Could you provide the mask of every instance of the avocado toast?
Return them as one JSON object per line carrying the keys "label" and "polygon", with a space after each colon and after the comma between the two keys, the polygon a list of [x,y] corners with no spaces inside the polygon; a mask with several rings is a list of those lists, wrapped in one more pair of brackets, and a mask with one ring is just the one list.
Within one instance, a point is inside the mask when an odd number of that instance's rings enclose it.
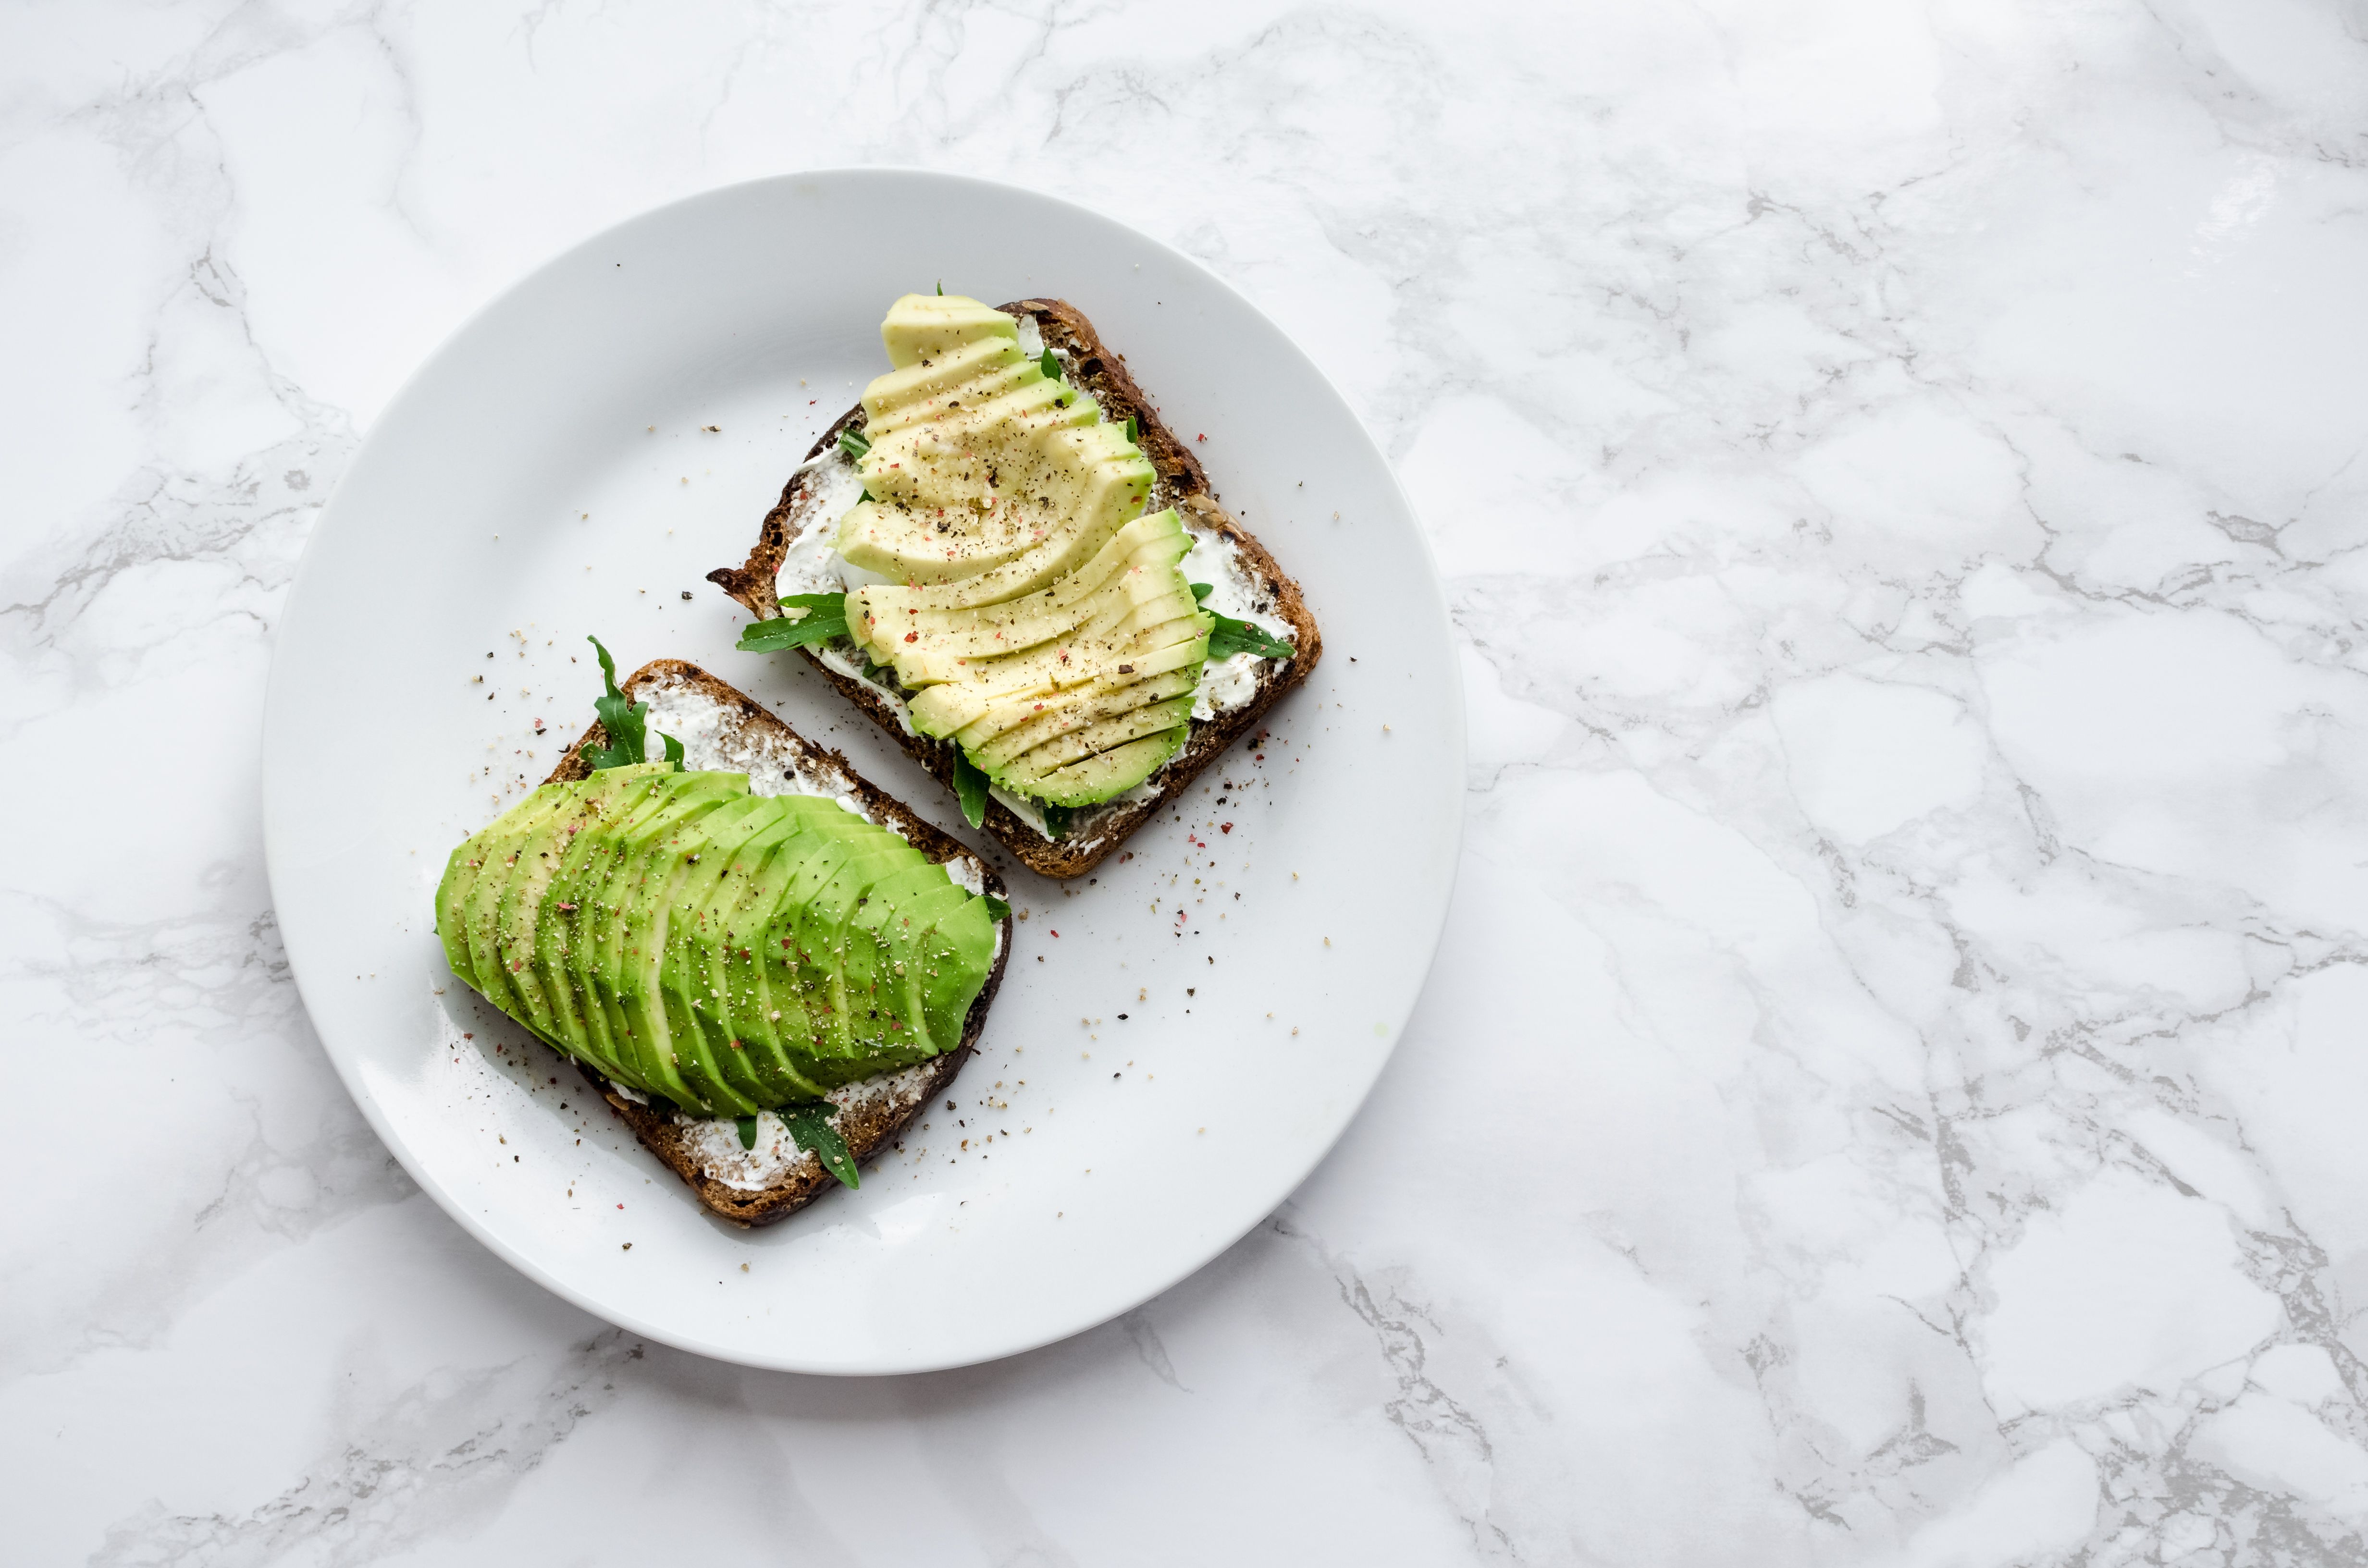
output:
{"label": "avocado toast", "polygon": [[[951,1083],[975,1045],[1008,961],[1010,926],[999,880],[979,858],[860,777],[839,754],[807,741],[749,699],[693,665],[663,659],[646,665],[598,704],[602,713],[537,791],[454,851],[437,895],[438,929],[454,974],[577,1064],[638,1138],[717,1214],[745,1225],[775,1221],[856,1173]],[[641,761],[645,732],[665,744],[666,762]]]}
{"label": "avocado toast", "polygon": [[1315,668],[1322,640],[1297,585],[1215,499],[1202,468],[1079,311],[1059,300],[1026,300],[994,308],[961,296],[906,295],[892,307],[882,329],[892,368],[815,444],[766,517],[746,564],[708,574],[757,617],[740,646],[757,651],[794,648],[962,800],[965,814],[1042,875],[1081,876],[1159,811]]}

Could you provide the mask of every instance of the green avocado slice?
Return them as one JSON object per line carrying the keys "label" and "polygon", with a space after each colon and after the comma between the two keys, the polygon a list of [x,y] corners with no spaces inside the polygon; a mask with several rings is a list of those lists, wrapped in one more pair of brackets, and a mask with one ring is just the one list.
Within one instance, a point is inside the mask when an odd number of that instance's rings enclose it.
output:
{"label": "green avocado slice", "polygon": [[1106,721],[1156,705],[1182,700],[1187,719],[1200,677],[1199,669],[1183,669],[1140,680],[1059,694],[1044,700],[1042,710],[997,731],[993,720],[1014,716],[1007,710],[965,729],[961,737],[965,750],[978,766],[991,774],[1008,766],[1016,758]]}
{"label": "green avocado slice", "polygon": [[465,922],[461,911],[478,867],[476,858],[480,851],[475,835],[454,847],[438,885],[434,915],[436,929],[451,973],[473,989],[483,990],[477,983],[474,963],[468,949]]}
{"label": "green avocado slice", "polygon": [[864,910],[865,924],[876,923],[883,944],[878,994],[890,999],[882,1013],[891,1012],[927,1046],[928,1054],[941,1054],[960,1045],[959,1030],[947,1035],[929,1016],[927,983],[929,971],[940,963],[936,926],[974,896],[948,878],[943,865],[930,865],[915,873],[904,873],[882,883]]}
{"label": "green avocado slice", "polygon": [[564,786],[541,786],[473,838],[476,863],[459,903],[458,913],[472,971],[472,983],[503,1012],[522,1022],[529,1022],[526,1007],[518,994],[499,947],[498,900],[520,850],[538,824],[564,809],[569,795]]}
{"label": "green avocado slice", "polygon": [[547,903],[545,930],[538,935],[538,962],[547,946],[554,949],[562,960],[561,988],[583,1022],[587,1043],[616,1081],[646,1094],[658,1094],[630,1046],[621,1023],[604,1004],[593,973],[603,937],[621,915],[611,903],[611,885],[629,853],[626,836],[639,825],[671,809],[686,788],[683,775],[666,775],[640,779],[602,824],[577,835],[585,858],[577,864],[572,852],[553,892],[566,894]]}
{"label": "green avocado slice", "polygon": [[[763,968],[754,951],[763,941],[763,927],[823,819],[821,812],[842,818],[850,815],[834,802],[808,797],[783,797],[772,802],[780,808],[767,829],[745,845],[708,905],[708,925],[722,938],[709,948],[704,983],[716,1018],[731,1039],[739,1040],[776,1104],[821,1097],[823,1087],[801,1075],[782,1042],[803,1028],[803,1011],[792,996],[786,1009],[772,1002],[763,989]],[[688,983],[696,988],[702,981],[693,975]]]}
{"label": "green avocado slice", "polygon": [[933,1040],[943,1041],[948,1051],[960,1041],[971,1008],[992,969],[999,937],[997,926],[985,898],[973,896],[940,916],[926,934],[908,972],[918,990],[918,1009]]}
{"label": "green avocado slice", "polygon": [[1170,730],[1182,733],[1189,722],[1193,699],[1187,694],[1121,711],[1086,724],[1071,732],[1045,741],[1015,757],[1004,756],[988,771],[1021,792],[1032,792],[1046,778],[1092,756],[1112,751],[1128,743]]}
{"label": "green avocado slice", "polygon": [[[536,963],[555,1010],[576,1024],[590,1057],[612,1080],[645,1093],[654,1092],[612,1026],[590,979],[590,958],[609,921],[608,887],[625,852],[621,838],[629,830],[662,811],[679,795],[688,776],[644,764],[595,824],[577,833],[544,900],[539,922]],[[624,773],[635,770],[622,767],[599,771]]]}
{"label": "green avocado slice", "polygon": [[639,1088],[638,1075],[619,1056],[607,1034],[605,1017],[592,999],[574,960],[582,937],[576,917],[591,901],[613,864],[617,830],[638,815],[655,809],[672,789],[673,773],[663,765],[636,765],[599,770],[576,788],[599,787],[592,810],[558,854],[559,864],[535,914],[533,967],[546,1001],[562,1029],[587,1062],[614,1080]]}
{"label": "green avocado slice", "polygon": [[746,795],[745,775],[712,775],[737,786],[693,786],[673,815],[653,818],[643,829],[643,846],[620,874],[639,870],[625,891],[604,942],[605,964],[597,971],[605,997],[624,1018],[636,1058],[665,1095],[685,1108],[716,1115],[750,1113],[698,1053],[695,1040],[677,1040],[669,1028],[655,981],[663,960],[666,911],[680,881],[695,869],[713,816]]}
{"label": "green avocado slice", "polygon": [[931,1038],[921,1012],[910,1005],[904,983],[916,962],[915,923],[925,928],[957,900],[944,894],[965,895],[948,880],[942,868],[916,855],[916,861],[883,876],[867,891],[843,927],[844,983],[849,1017],[860,1048],[905,1059],[898,1065],[938,1053],[947,1048]]}
{"label": "green avocado slice", "polygon": [[636,1085],[687,1108],[700,1105],[700,1097],[683,1082],[664,1040],[655,1040],[630,1008],[624,987],[624,966],[640,952],[629,951],[626,938],[631,915],[653,890],[651,886],[676,837],[728,799],[747,791],[744,774],[687,773],[670,776],[662,804],[621,828],[614,840],[614,861],[604,881],[577,913],[575,967],[605,1024],[612,1051],[636,1074]]}
{"label": "green avocado slice", "polygon": [[[800,942],[800,926],[809,898],[852,857],[870,851],[886,833],[849,812],[837,821],[818,822],[782,855],[770,906],[762,913],[762,925],[750,921],[757,937],[748,961],[752,983],[739,988],[774,1028],[781,1050],[799,1078],[825,1089],[840,1081],[828,1068],[838,1053],[831,1046],[832,1005],[826,980]],[[768,1016],[777,1010],[782,1017],[776,1022]]]}
{"label": "green avocado slice", "polygon": [[[821,1033],[838,1062],[825,1064],[836,1083],[843,1083],[920,1057],[911,1035],[886,1028],[873,994],[877,949],[876,934],[853,928],[853,922],[879,883],[923,860],[904,840],[888,835],[888,842],[851,856],[808,902],[800,917],[800,942],[815,966],[809,982],[809,995],[818,989],[829,997],[828,1024]],[[901,1046],[893,1042],[905,1033]]]}
{"label": "green avocado slice", "polygon": [[1118,745],[1055,770],[1019,787],[1019,791],[1056,805],[1076,806],[1096,803],[1134,787],[1183,747],[1189,736],[1189,727],[1179,726]]}
{"label": "green avocado slice", "polygon": [[780,880],[795,863],[799,844],[848,824],[861,828],[862,820],[825,797],[786,796],[758,800],[754,831],[740,844],[693,918],[703,935],[696,947],[669,948],[669,1008],[687,1010],[703,1027],[712,1057],[737,1073],[742,1090],[767,1106],[820,1097],[821,1086],[803,1077],[781,1047],[783,1029],[797,1028],[803,1017],[793,1003],[780,1020],[769,1016],[778,1008],[760,993],[761,971],[753,960],[756,931],[780,893]]}
{"label": "green avocado slice", "polygon": [[[761,952],[765,966],[764,987],[772,1006],[788,1011],[788,999],[795,999],[805,1019],[801,1037],[788,1044],[802,1076],[831,1087],[848,1080],[844,1071],[851,1040],[833,986],[838,960],[826,942],[835,922],[819,912],[816,902],[852,875],[868,886],[873,865],[883,864],[892,852],[885,846],[904,841],[867,824],[860,834],[845,830],[825,835],[800,860],[767,925]],[[855,893],[846,893],[845,902],[850,905]]]}
{"label": "green avocado slice", "polygon": [[[676,1054],[677,1071],[694,1089],[704,1090],[707,1105],[743,1115],[768,1103],[769,1093],[741,1048],[710,1014],[709,999],[694,991],[687,977],[703,973],[721,934],[706,930],[705,903],[747,841],[764,831],[778,816],[761,797],[745,796],[728,801],[699,821],[695,833],[686,833],[675,851],[676,864],[666,892],[642,903],[626,933],[629,950],[637,946],[643,957],[627,967],[629,985],[655,1039],[662,1033]],[[733,1103],[745,1099],[746,1110]]]}
{"label": "green avocado slice", "polygon": [[827,1085],[812,1076],[811,1025],[805,1000],[788,980],[794,969],[794,952],[768,951],[778,916],[793,914],[793,894],[817,854],[843,853],[849,841],[868,840],[874,831],[860,817],[831,801],[806,798],[792,835],[779,840],[727,922],[734,942],[723,956],[722,990],[728,1019],[744,1040],[758,1042],[769,1065],[783,1082],[787,1099],[817,1098]]}
{"label": "green avocado slice", "polygon": [[633,775],[647,776],[648,769],[621,767],[594,773],[588,780],[544,787],[561,792],[561,807],[540,817],[511,858],[508,873],[495,903],[496,966],[525,1007],[529,1026],[541,1038],[574,1054],[583,1054],[582,1020],[566,1004],[564,991],[554,995],[537,960],[543,904],[564,865],[571,844],[583,831],[602,822],[608,810],[634,786]]}

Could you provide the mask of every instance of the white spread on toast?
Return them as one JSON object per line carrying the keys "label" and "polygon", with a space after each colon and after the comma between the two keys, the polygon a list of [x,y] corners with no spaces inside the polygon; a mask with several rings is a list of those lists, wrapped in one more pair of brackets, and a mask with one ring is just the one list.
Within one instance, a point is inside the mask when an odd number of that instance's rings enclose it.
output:
{"label": "white spread on toast", "polygon": [[[1210,585],[1213,591],[1201,602],[1206,609],[1260,627],[1269,634],[1288,641],[1294,629],[1261,610],[1268,603],[1248,573],[1237,544],[1220,532],[1195,528],[1187,524],[1193,544],[1183,563],[1189,582]],[[1259,670],[1266,661],[1252,653],[1243,653],[1207,665],[1196,693],[1191,719],[1203,722],[1244,706],[1256,697]]]}
{"label": "white spread on toast", "polygon": [[801,753],[761,727],[742,722],[708,694],[689,683],[666,680],[643,687],[637,699],[647,707],[649,733],[672,736],[685,745],[684,767],[693,770],[725,770],[748,774],[751,792],[762,796],[804,795],[830,797],[868,822],[873,820],[854,799],[852,777],[825,761]]}
{"label": "white spread on toast", "polygon": [[803,470],[805,478],[791,498],[788,520],[789,546],[777,578],[777,593],[782,596],[844,592],[853,585],[883,580],[847,562],[836,549],[837,523],[861,497],[862,481],[851,460],[835,446],[814,459]]}
{"label": "white spread on toast", "polygon": [[[791,1175],[819,1171],[819,1158],[797,1146],[782,1119],[768,1110],[758,1113],[754,1148],[742,1148],[736,1123],[730,1119],[704,1119],[677,1115],[677,1122],[687,1129],[688,1152],[703,1175],[734,1190],[755,1191],[776,1186]],[[894,1115],[917,1104],[937,1064],[934,1060],[837,1088],[827,1096],[834,1105],[845,1108],[885,1098]]]}
{"label": "white spread on toast", "polygon": [[[684,744],[684,767],[696,770],[711,769],[746,773],[752,793],[762,796],[807,795],[831,797],[845,809],[901,836],[909,836],[894,822],[881,822],[865,810],[853,792],[856,779],[826,760],[803,754],[765,726],[745,722],[708,693],[685,681],[665,680],[643,688],[638,696],[648,710],[647,723],[650,733],[670,735]],[[950,881],[976,895],[984,892],[983,865],[966,855],[942,863]]]}

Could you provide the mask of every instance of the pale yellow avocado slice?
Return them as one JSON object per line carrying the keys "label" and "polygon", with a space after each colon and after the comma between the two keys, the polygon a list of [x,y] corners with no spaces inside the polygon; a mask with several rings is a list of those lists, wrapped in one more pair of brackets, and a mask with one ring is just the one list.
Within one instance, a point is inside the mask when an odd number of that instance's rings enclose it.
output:
{"label": "pale yellow avocado slice", "polygon": [[1035,471],[1008,461],[991,447],[955,460],[961,483],[976,484],[975,493],[945,500],[916,499],[918,490],[858,505],[841,523],[837,548],[849,562],[905,584],[940,585],[987,574],[990,582],[943,598],[942,608],[990,603],[1038,590],[1076,567],[1139,511],[1155,478],[1149,464],[1141,460]]}
{"label": "pale yellow avocado slice", "polygon": [[1136,518],[1115,532],[1091,558],[1041,592],[1012,596],[984,607],[938,608],[929,590],[879,584],[857,591],[861,618],[849,625],[868,626],[876,622],[883,638],[899,640],[905,631],[951,630],[973,624],[974,617],[996,614],[1021,604],[1062,608],[1087,596],[1129,563],[1149,563],[1154,547],[1167,546],[1178,561],[1190,551],[1190,542],[1173,509]]}
{"label": "pale yellow avocado slice", "polygon": [[967,573],[977,562],[957,561],[944,538],[931,539],[937,522],[960,520],[916,515],[892,518],[859,506],[842,525],[838,549],[851,562],[919,586],[906,607],[951,608],[987,604],[1035,592],[1053,584],[1092,555],[1138,511],[1156,475],[1147,460],[1102,466],[1067,484],[1020,496],[1011,516],[1029,527],[1029,547],[998,565]]}
{"label": "pale yellow avocado slice", "polygon": [[[1061,406],[1072,391],[1024,361],[1015,345],[997,335],[960,342],[951,327],[940,334],[944,354],[875,380],[866,395],[868,449],[858,461],[868,498],[842,518],[837,546],[848,562],[895,579],[916,583],[958,580],[1000,568],[1064,533],[1100,534],[1105,513],[1115,506],[1121,522],[1141,504],[1155,476],[1124,432],[1083,424],[1089,415]],[[1028,589],[997,585],[997,597]]]}
{"label": "pale yellow avocado slice", "polygon": [[965,578],[1026,553],[1051,526],[1051,508],[1003,504],[999,496],[995,509],[985,512],[967,503],[916,505],[908,498],[860,502],[842,518],[837,548],[850,563],[911,585]]}
{"label": "pale yellow avocado slice", "polygon": [[1187,724],[1193,700],[1189,694],[1135,707],[1085,725],[1066,734],[1047,741],[1015,756],[998,758],[992,767],[997,778],[1024,788],[1069,765],[1137,739]]}
{"label": "pale yellow avocado slice", "polygon": [[997,400],[968,383],[940,398],[935,415],[896,427],[876,438],[859,464],[869,493],[879,499],[898,501],[916,509],[966,506],[987,510],[997,497],[1021,496],[1054,503],[1108,465],[1121,473],[1137,472],[1148,486],[1147,462],[1121,429],[1101,425],[1077,426],[1056,415],[1040,391],[1039,417],[1026,420],[973,418]]}
{"label": "pale yellow avocado slice", "polygon": [[[1066,615],[1074,619],[1066,629],[1049,637],[1037,636],[1042,626],[1027,626],[1007,634],[1007,641],[1024,649],[1045,648],[1052,665],[1067,665],[1082,674],[1099,673],[1099,665],[1116,658],[1119,645],[1137,631],[1195,611],[1196,604],[1181,576],[1172,566],[1158,574],[1125,574],[1107,585],[1089,601]],[[910,689],[953,679],[994,681],[993,665],[1004,657],[990,651],[968,653],[924,642],[898,649],[894,657],[898,679]]]}
{"label": "pale yellow avocado slice", "polygon": [[869,422],[894,416],[918,405],[924,407],[973,381],[991,378],[1016,368],[1034,368],[1016,344],[1007,338],[986,337],[962,346],[928,362],[913,364],[882,375],[869,382],[861,401]]}
{"label": "pale yellow avocado slice", "polygon": [[1042,638],[1025,635],[1027,625],[1087,625],[1109,607],[1109,594],[1132,582],[1132,602],[1143,602],[1145,587],[1167,587],[1185,580],[1179,563],[1191,551],[1191,538],[1166,513],[1156,518],[1140,518],[1120,529],[1088,562],[1042,592],[964,608],[926,608],[925,590],[905,590],[893,585],[861,587],[848,597],[852,632],[885,658],[898,653],[949,652],[984,656],[1023,649]]}
{"label": "pale yellow avocado slice", "polygon": [[[1064,563],[1042,581],[997,594],[974,604],[1003,604],[1043,592],[1086,592],[1073,589],[1076,582],[1097,586],[1123,559],[1172,528],[1182,528],[1172,506],[1166,512],[1152,512],[1106,536],[1091,555]],[[957,608],[973,608],[973,601],[950,605],[950,599],[963,599],[986,578],[970,578],[955,585],[909,588],[888,582],[864,588],[862,599],[848,625],[862,625],[862,616],[874,616],[886,626],[894,616],[939,616]]]}
{"label": "pale yellow avocado slice", "polygon": [[985,606],[952,610],[894,609],[894,594],[867,587],[851,595],[852,628],[884,657],[915,647],[976,657],[1015,652],[1060,634],[1092,617],[1091,599],[1123,574],[1159,581],[1190,551],[1190,540],[1179,525],[1138,522],[1124,528],[1091,562],[1043,592]]}
{"label": "pale yellow avocado slice", "polygon": [[1086,597],[1067,606],[1046,603],[1047,596],[958,613],[976,618],[964,623],[928,630],[908,630],[902,638],[894,636],[894,624],[873,627],[875,647],[917,669],[951,670],[938,679],[964,678],[963,665],[1016,654],[1053,640],[1074,641],[1079,631],[1112,618],[1120,602],[1138,608],[1170,595],[1182,583],[1172,558],[1150,560],[1127,564]]}
{"label": "pale yellow avocado slice", "polygon": [[959,295],[926,295],[915,293],[903,296],[891,306],[881,328],[882,339],[892,365],[902,368],[938,357],[950,349],[984,337],[999,336],[1016,343],[1019,324],[1014,318],[977,300]]}
{"label": "pale yellow avocado slice", "polygon": [[1188,612],[1103,643],[1093,658],[1059,661],[1062,644],[1050,644],[1024,655],[978,667],[978,679],[941,683],[926,688],[911,699],[910,711],[918,731],[936,735],[957,735],[992,710],[1006,703],[1036,701],[1045,695],[1107,679],[1143,678],[1201,665],[1205,660],[1208,618]]}
{"label": "pale yellow avocado slice", "polygon": [[[1030,685],[976,685],[950,679],[912,698],[912,727],[924,734],[947,735],[968,747],[1040,713],[1046,713],[1066,691],[1056,682],[1042,679]],[[1178,673],[1201,683],[1201,667],[1208,659],[1208,634],[1196,618],[1190,616],[1139,633],[1105,675],[1083,685],[1108,686]]]}
{"label": "pale yellow avocado slice", "polygon": [[1064,808],[1088,805],[1106,801],[1138,785],[1183,747],[1189,736],[1189,727],[1180,725],[1116,746],[1039,778],[1013,781],[1016,790]]}
{"label": "pale yellow avocado slice", "polygon": [[1064,396],[1067,390],[1060,382],[1047,380],[1034,362],[1017,358],[921,396],[905,397],[874,409],[874,399],[867,395],[866,439],[875,445],[906,427],[927,422],[962,422],[973,426],[988,424],[1008,407],[1025,408],[1039,401],[1050,403]]}
{"label": "pale yellow avocado slice", "polygon": [[[982,768],[1000,768],[1038,747],[1110,719],[1178,698],[1190,698],[1201,676],[1198,669],[1180,669],[1144,679],[1123,678],[1123,684],[1106,684],[1057,695],[1038,712],[999,733],[972,733],[972,726],[961,735],[962,744]],[[1044,765],[1047,769],[1075,758],[1065,757]],[[1145,733],[1165,724],[1156,724],[1134,733]]]}

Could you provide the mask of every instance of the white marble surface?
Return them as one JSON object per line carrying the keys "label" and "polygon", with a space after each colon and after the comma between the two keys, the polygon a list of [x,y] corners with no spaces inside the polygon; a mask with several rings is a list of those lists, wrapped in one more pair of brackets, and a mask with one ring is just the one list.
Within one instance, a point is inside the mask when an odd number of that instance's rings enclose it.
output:
{"label": "white marble surface", "polygon": [[[2293,0],[1600,7],[540,4],[89,4],[0,9],[0,341],[10,852],[0,862],[0,1001],[17,1115],[0,1153],[0,1487],[11,1562],[240,1563],[652,1562],[687,1551],[825,1562],[2319,1563],[2368,1556],[2368,12]],[[1460,631],[1474,732],[1466,861],[1439,967],[1393,1066],[1348,1140],[1280,1213],[1212,1267],[1121,1321],[1039,1354],[959,1373],[859,1383],[756,1374],[639,1344],[549,1297],[467,1241],[386,1157],[328,1070],[287,975],[259,858],[256,730],[275,615],[318,506],[401,377],[474,305],[566,243],[680,193],[792,167],[875,161],[987,173],[1085,200],[1190,251],[1251,294],[1330,369],[1383,440],[1432,527]]]}

